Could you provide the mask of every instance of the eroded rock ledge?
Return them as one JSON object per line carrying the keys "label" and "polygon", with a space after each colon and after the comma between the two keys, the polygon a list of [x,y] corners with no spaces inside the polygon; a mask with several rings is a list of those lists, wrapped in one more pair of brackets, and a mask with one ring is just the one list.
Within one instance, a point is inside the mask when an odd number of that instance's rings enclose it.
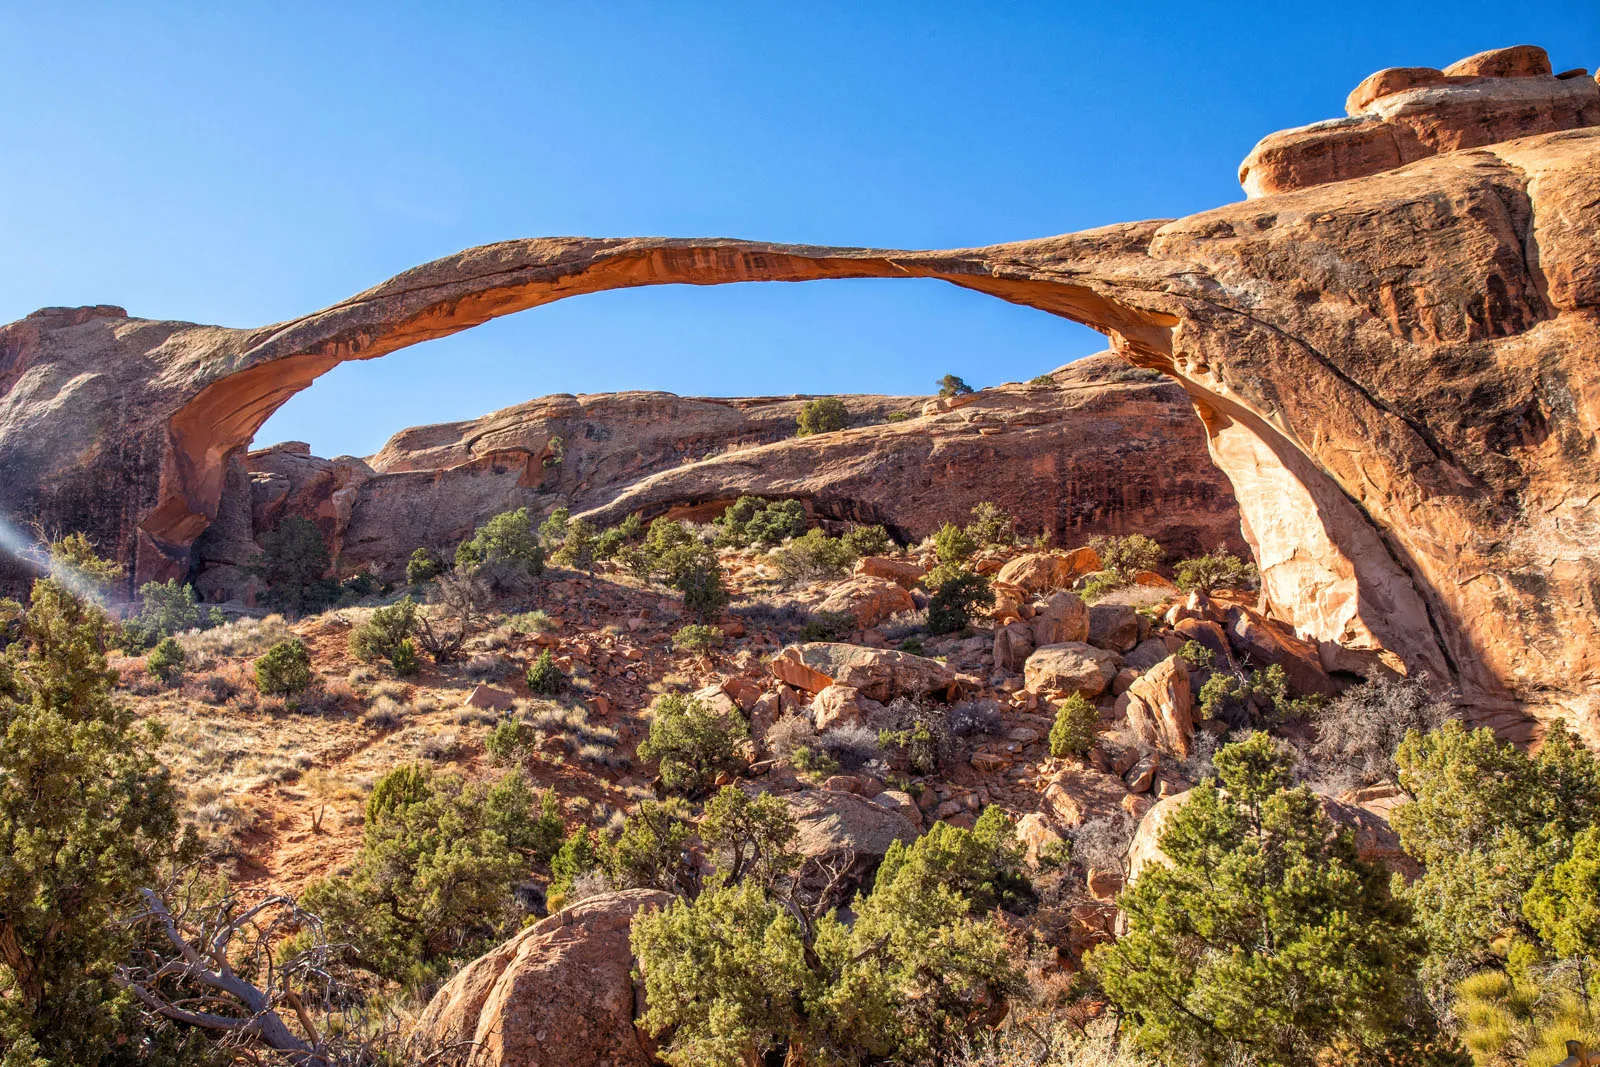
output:
{"label": "eroded rock ledge", "polygon": [[[188,571],[196,538],[218,517],[230,461],[283,400],[341,361],[375,356],[570,295],[646,284],[893,277],[936,278],[1092,325],[1125,360],[1176,376],[1204,421],[1213,456],[1233,483],[1272,610],[1317,644],[1328,667],[1373,670],[1381,663],[1455,683],[1468,701],[1565,717],[1600,741],[1600,519],[1600,450],[1600,129],[1545,131],[1536,115],[1530,122],[1493,125],[1494,142],[1471,148],[1440,141],[1438,154],[1389,170],[1249,200],[1179,220],[1135,223],[989,248],[928,252],[776,246],[737,241],[539,239],[484,246],[419,267],[337,305],[289,323],[248,331],[130,319],[111,309],[42,312],[0,330],[0,459],[5,509],[12,517],[89,530],[133,563],[140,580]],[[1596,122],[1585,105],[1571,121]]]}

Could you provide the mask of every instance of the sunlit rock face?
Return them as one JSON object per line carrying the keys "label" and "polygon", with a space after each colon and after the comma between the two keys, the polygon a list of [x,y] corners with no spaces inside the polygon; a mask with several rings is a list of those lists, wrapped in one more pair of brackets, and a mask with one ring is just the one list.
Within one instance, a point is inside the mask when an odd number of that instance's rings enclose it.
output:
{"label": "sunlit rock face", "polygon": [[[892,277],[936,278],[1080,321],[1104,333],[1124,360],[1175,376],[1200,415],[1215,460],[1232,482],[1273,611],[1319,647],[1333,669],[1401,669],[1455,685],[1478,710],[1563,717],[1600,742],[1600,524],[1596,437],[1600,422],[1600,117],[1582,102],[1551,127],[1551,107],[1513,109],[1390,169],[1331,169],[1292,187],[1176,221],[1141,222],[983,249],[919,252],[779,246],[732,241],[543,239],[484,246],[422,266],[324,311],[254,332],[128,319],[117,308],[45,312],[0,330],[0,496],[11,518],[88,529],[129,561],[140,580],[187,572],[196,540],[221,514],[232,462],[275,408],[338,362],[369,358],[570,295],[645,284]],[[1454,72],[1505,96],[1500,81],[1571,85],[1586,102],[1593,80],[1526,72],[1534,60],[1495,53]],[[1405,121],[1448,126],[1455,97],[1419,97]]]}

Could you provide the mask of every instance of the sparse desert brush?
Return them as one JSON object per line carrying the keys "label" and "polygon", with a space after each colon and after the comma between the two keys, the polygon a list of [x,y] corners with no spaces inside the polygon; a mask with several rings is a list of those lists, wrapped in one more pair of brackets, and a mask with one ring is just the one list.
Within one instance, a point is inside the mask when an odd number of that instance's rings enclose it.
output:
{"label": "sparse desert brush", "polygon": [[466,665],[465,670],[467,677],[475,681],[496,681],[504,678],[515,672],[515,664],[505,656],[494,651],[472,657]]}
{"label": "sparse desert brush", "polygon": [[515,632],[528,635],[553,632],[557,628],[556,624],[544,610],[534,610],[510,617],[505,624]]}
{"label": "sparse desert brush", "polygon": [[273,614],[260,619],[239,618],[210,629],[184,633],[177,638],[196,669],[203,669],[220,659],[256,656],[291,636],[287,623],[281,615]]}
{"label": "sparse desert brush", "polygon": [[369,685],[379,680],[379,675],[374,667],[364,664],[358,664],[347,674],[347,680],[352,686]]}
{"label": "sparse desert brush", "polygon": [[437,730],[423,735],[417,743],[417,752],[421,758],[434,762],[446,762],[458,755],[461,749],[461,736],[458,730],[446,728]]}
{"label": "sparse desert brush", "polygon": [[507,623],[498,627],[483,635],[481,639],[482,647],[491,652],[502,650],[512,646],[518,637],[518,631]]}
{"label": "sparse desert brush", "polygon": [[402,724],[405,717],[405,707],[390,696],[379,696],[371,705],[361,720],[368,726],[383,730],[392,729]]}
{"label": "sparse desert brush", "polygon": [[253,690],[253,680],[250,671],[241,663],[225,663],[212,670],[190,675],[184,680],[183,691],[186,696],[214,706],[225,705],[238,694]]}
{"label": "sparse desert brush", "polygon": [[1133,584],[1124,584],[1102,591],[1098,591],[1098,595],[1090,595],[1097,591],[1085,589],[1084,600],[1092,600],[1095,605],[1118,605],[1139,608],[1151,607],[1165,602],[1171,599],[1173,595],[1170,590],[1159,587]]}
{"label": "sparse desert brush", "polygon": [[346,775],[320,768],[314,768],[306,772],[298,783],[307,793],[325,800],[358,800],[365,796],[367,790],[364,784]]}
{"label": "sparse desert brush", "polygon": [[259,777],[280,784],[298,781],[313,762],[309,755],[300,754],[293,757],[254,757],[247,759],[240,764],[239,774],[248,777]]}
{"label": "sparse desert brush", "polygon": [[410,687],[403,683],[393,680],[385,680],[374,685],[368,693],[368,697],[372,702],[385,698],[402,702],[410,692]]}

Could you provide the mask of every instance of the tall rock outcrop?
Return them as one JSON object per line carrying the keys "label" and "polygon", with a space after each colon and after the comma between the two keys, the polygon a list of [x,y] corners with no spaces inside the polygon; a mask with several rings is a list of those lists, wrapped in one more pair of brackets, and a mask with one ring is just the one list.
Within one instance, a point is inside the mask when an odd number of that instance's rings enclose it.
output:
{"label": "tall rock outcrop", "polygon": [[[132,560],[141,579],[187,570],[194,541],[219,515],[230,461],[284,399],[342,360],[369,358],[567,296],[645,284],[895,277],[935,278],[1083,322],[1104,333],[1124,360],[1175,376],[1203,420],[1214,459],[1232,481],[1271,610],[1317,646],[1328,669],[1404,669],[1456,684],[1469,702],[1566,717],[1600,741],[1600,441],[1600,140],[1588,77],[1526,76],[1518,55],[1477,56],[1468,67],[1480,93],[1549,77],[1582,98],[1573,108],[1529,107],[1430,142],[1433,153],[1390,169],[1332,167],[1281,191],[1178,220],[1141,222],[987,248],[926,252],[765,245],[741,241],[544,239],[485,245],[417,268],[321,312],[254,332],[132,320],[104,309],[42,313],[0,331],[0,491],[9,515],[88,527]],[[1406,112],[1448,126],[1454,98],[1422,96]]]}

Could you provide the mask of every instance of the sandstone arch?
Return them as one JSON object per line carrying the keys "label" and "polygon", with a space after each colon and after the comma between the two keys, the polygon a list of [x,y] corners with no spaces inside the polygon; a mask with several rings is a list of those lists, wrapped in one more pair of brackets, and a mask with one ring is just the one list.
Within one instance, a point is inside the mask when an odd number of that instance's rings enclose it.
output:
{"label": "sandstone arch", "polygon": [[[194,540],[216,516],[228,459],[287,397],[342,360],[369,358],[567,296],[638,285],[904,277],[934,278],[1073,319],[1103,332],[1123,358],[1181,381],[1208,430],[1213,456],[1233,482],[1273,609],[1321,647],[1330,668],[1401,667],[1455,683],[1476,706],[1565,716],[1600,741],[1600,518],[1600,129],[1572,129],[1472,148],[1473,140],[1438,141],[1442,153],[1355,179],[1297,188],[1177,220],[1136,223],[988,248],[923,252],[783,246],[734,241],[544,239],[487,245],[416,268],[331,308],[252,332],[129,319],[117,308],[45,310],[0,332],[0,465],[7,511],[87,527],[121,548],[141,579],[181,573]],[[1469,71],[1461,91],[1482,103],[1485,78]],[[1586,102],[1560,122],[1594,122]]]}

